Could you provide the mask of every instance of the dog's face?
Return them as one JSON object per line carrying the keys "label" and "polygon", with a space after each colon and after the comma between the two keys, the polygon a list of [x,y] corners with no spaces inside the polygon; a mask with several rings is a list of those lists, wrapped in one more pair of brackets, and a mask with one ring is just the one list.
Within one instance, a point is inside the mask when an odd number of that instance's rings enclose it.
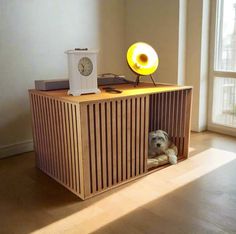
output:
{"label": "dog's face", "polygon": [[163,151],[167,149],[168,148],[169,140],[168,135],[165,131],[159,130],[151,132],[149,134],[149,145],[150,147],[155,148],[159,151]]}

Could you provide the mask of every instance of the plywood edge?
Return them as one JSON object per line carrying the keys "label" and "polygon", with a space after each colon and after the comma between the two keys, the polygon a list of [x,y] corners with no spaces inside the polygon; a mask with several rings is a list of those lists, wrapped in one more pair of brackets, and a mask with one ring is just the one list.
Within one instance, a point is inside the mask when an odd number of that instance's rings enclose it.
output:
{"label": "plywood edge", "polygon": [[102,93],[96,94],[87,94],[79,96],[73,96],[67,95],[67,90],[42,91],[33,89],[29,90],[30,93],[36,93],[40,95],[47,96],[73,103],[88,103],[92,102],[95,103],[97,102],[118,99],[116,100],[121,99],[123,98],[139,96],[139,97],[149,95],[156,93],[171,92],[181,90],[192,89],[192,86],[183,86],[167,84],[157,84],[157,86],[156,87],[150,84],[146,83],[140,83],[140,85],[136,87],[132,85],[112,85],[114,88],[122,91],[122,93],[118,94],[110,93],[106,92],[100,86],[101,92]]}
{"label": "plywood edge", "polygon": [[82,136],[81,123],[81,119],[80,106],[78,103],[76,106],[77,119],[76,119],[78,127],[78,141],[79,147],[78,156],[79,164],[79,168],[77,168],[79,175],[80,181],[81,187],[80,185],[81,191],[81,196],[84,197],[84,174],[83,157],[82,140]]}
{"label": "plywood edge", "polygon": [[188,94],[189,95],[187,100],[188,104],[187,106],[189,115],[187,119],[186,128],[188,132],[186,133],[188,134],[187,139],[187,143],[186,152],[184,152],[186,158],[190,157],[189,156],[189,151],[190,139],[191,125],[192,113],[193,97],[192,99],[193,95],[193,89],[191,89]]}

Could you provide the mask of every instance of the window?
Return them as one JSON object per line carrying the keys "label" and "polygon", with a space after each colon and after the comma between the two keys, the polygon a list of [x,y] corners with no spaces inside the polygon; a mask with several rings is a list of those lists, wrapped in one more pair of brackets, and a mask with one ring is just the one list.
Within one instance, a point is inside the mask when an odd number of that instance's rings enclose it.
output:
{"label": "window", "polygon": [[236,127],[236,79],[223,77],[215,77],[214,82],[214,96],[213,101],[213,122],[216,123],[224,125],[230,127]]}
{"label": "window", "polygon": [[212,102],[211,122],[214,124],[234,128],[236,128],[236,0],[218,0],[217,5],[216,11],[215,34],[215,38],[214,45],[215,43],[214,57],[213,70],[212,74],[213,84],[211,88],[213,89]]}
{"label": "window", "polygon": [[236,13],[236,0],[220,0],[218,6],[218,11],[216,37],[216,53],[215,66],[215,70],[222,71],[232,71],[236,72]]}

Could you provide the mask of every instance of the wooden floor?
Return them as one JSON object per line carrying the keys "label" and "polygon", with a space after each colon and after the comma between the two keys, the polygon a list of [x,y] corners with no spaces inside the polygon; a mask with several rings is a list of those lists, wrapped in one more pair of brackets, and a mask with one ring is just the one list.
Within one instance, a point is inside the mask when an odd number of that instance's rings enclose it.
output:
{"label": "wooden floor", "polygon": [[151,233],[236,233],[236,138],[206,132],[198,134],[191,134],[191,157],[175,166],[171,166],[155,173],[86,201],[81,200],[34,167],[34,152],[6,159],[0,161],[0,233],[48,233],[110,233],[114,234]]}

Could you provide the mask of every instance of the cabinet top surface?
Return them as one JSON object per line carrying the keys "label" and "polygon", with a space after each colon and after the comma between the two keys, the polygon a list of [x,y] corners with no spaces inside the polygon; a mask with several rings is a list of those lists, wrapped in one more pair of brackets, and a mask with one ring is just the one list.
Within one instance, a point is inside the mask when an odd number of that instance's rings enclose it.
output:
{"label": "cabinet top surface", "polygon": [[102,88],[107,87],[107,86],[100,86],[101,93],[95,94],[84,94],[80,96],[72,96],[67,94],[67,90],[42,91],[33,89],[28,91],[31,93],[47,96],[58,99],[70,102],[82,103],[98,101],[105,100],[122,98],[129,97],[147,95],[155,93],[169,92],[173,91],[189,89],[193,89],[192,88],[191,86],[181,86],[169,84],[157,84],[156,88],[152,83],[151,83],[138,83],[140,84],[136,87],[132,84],[110,85],[108,85],[108,86],[119,90],[123,92],[121,93],[111,93],[107,92]]}

